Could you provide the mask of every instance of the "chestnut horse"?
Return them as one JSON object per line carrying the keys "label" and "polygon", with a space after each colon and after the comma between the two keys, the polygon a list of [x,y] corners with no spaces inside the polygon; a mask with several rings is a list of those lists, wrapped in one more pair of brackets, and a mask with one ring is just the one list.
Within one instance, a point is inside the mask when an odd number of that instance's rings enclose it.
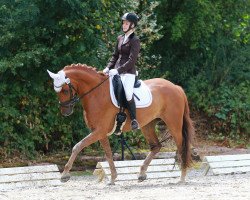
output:
{"label": "chestnut horse", "polygon": [[[105,153],[111,172],[111,179],[110,184],[114,184],[117,174],[112,157],[112,153],[108,137],[114,130],[115,117],[119,109],[112,104],[109,91],[109,81],[108,77],[102,73],[98,72],[93,68],[82,64],[71,64],[73,65],[67,66],[56,74],[48,71],[49,75],[54,79],[54,88],[58,95],[60,106],[61,114],[67,116],[73,113],[73,106],[79,99],[84,109],[84,116],[86,124],[92,132],[75,145],[72,150],[72,153],[66,165],[62,174],[61,180],[65,182],[69,180],[70,176],[69,172],[78,153],[84,148],[95,142],[99,141]],[[181,162],[181,176],[180,181],[184,182],[188,167],[190,167],[192,161],[191,154],[191,146],[194,130],[189,114],[189,108],[187,98],[182,88],[164,79],[158,78],[144,81],[151,91],[153,98],[152,104],[146,108],[141,108],[137,109],[137,118],[142,132],[150,146],[150,152],[141,166],[138,178],[140,182],[146,179],[146,171],[155,154],[160,151],[161,145],[156,135],[155,126],[159,119],[163,120],[166,124],[170,132],[176,143],[177,147],[178,156]],[[126,132],[131,130],[129,118],[121,131]]]}

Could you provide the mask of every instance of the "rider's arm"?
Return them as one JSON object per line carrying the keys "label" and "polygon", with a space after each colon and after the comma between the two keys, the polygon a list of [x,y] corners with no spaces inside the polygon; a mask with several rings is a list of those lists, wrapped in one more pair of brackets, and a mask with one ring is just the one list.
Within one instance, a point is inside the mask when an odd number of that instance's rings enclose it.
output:
{"label": "rider's arm", "polygon": [[119,41],[119,37],[121,36],[118,36],[117,41],[117,43],[114,51],[110,60],[109,61],[108,66],[107,64],[107,68],[112,69],[113,69],[119,57],[118,47]]}

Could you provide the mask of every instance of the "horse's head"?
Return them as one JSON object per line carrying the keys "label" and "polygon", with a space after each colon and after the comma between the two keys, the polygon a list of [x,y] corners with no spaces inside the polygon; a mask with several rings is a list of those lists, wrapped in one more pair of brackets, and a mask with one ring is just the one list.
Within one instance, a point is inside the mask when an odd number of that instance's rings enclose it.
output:
{"label": "horse's head", "polygon": [[59,100],[60,107],[61,113],[62,115],[67,116],[71,115],[73,113],[73,109],[75,104],[79,99],[77,96],[76,89],[76,85],[75,87],[69,78],[68,78],[63,70],[59,71],[57,74],[53,73],[48,70],[47,70],[51,78],[53,79],[54,89],[57,93]]}

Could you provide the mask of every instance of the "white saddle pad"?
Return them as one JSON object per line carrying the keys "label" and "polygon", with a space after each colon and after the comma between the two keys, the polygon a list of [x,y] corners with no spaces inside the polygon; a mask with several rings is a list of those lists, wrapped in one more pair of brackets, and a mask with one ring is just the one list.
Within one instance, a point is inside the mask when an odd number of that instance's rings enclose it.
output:
{"label": "white saddle pad", "polygon": [[[135,97],[134,96],[136,107],[139,108],[144,108],[150,106],[152,102],[152,96],[151,92],[148,87],[144,82],[140,80],[141,84],[142,85],[138,88],[134,88],[134,94],[141,100],[139,100]],[[109,77],[110,85],[110,94],[112,102],[117,108],[119,108],[116,98],[114,94],[113,86],[112,82],[113,76],[111,76]]]}

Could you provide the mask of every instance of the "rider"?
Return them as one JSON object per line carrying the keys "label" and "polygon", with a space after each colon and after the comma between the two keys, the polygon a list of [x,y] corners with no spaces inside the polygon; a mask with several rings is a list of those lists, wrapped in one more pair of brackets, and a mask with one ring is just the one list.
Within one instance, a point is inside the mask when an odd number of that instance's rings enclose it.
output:
{"label": "rider", "polygon": [[133,94],[134,82],[135,84],[136,69],[135,65],[140,49],[140,39],[136,36],[134,32],[138,22],[139,17],[133,13],[126,13],[121,17],[122,23],[122,30],[125,34],[118,36],[115,50],[107,66],[102,72],[106,74],[113,75],[119,74],[125,91],[126,98],[128,102],[128,110],[130,114],[132,130],[138,129],[139,125],[136,119],[136,108],[134,99]]}

